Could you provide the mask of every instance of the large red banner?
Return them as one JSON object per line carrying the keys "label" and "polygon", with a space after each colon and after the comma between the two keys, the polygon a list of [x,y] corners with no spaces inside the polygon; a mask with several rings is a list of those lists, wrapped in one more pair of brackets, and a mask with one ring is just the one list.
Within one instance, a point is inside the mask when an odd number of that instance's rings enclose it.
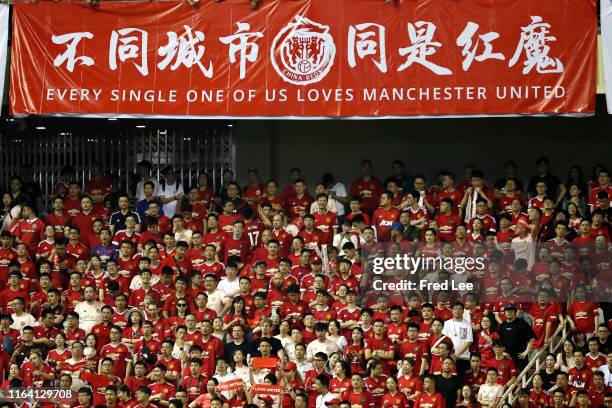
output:
{"label": "large red banner", "polygon": [[401,0],[387,5],[381,0],[261,0],[259,9],[252,11],[247,0],[203,1],[196,8],[178,1],[147,2],[102,2],[94,9],[75,3],[15,3],[14,8],[14,28],[11,70],[11,110],[13,114],[61,114],[247,117],[385,117],[423,115],[587,114],[594,112],[596,71],[596,0]]}

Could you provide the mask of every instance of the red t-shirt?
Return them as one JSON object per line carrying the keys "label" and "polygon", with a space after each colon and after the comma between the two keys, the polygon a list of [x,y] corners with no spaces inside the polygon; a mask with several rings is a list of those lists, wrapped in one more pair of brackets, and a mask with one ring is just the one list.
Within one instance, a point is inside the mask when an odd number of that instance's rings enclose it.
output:
{"label": "red t-shirt", "polygon": [[374,211],[372,219],[372,224],[376,231],[377,237],[377,242],[385,242],[389,241],[391,235],[390,234],[392,224],[399,219],[400,211],[396,208],[392,207],[389,209],[385,209],[382,207],[380,207]]}

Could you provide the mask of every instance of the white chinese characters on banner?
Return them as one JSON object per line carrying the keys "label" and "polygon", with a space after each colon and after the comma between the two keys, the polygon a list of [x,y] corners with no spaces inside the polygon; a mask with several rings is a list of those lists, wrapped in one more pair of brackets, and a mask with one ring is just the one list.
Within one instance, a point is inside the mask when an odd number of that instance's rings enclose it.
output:
{"label": "white chinese characters on banner", "polygon": [[[474,60],[480,62],[491,59],[505,60],[505,56],[501,53],[493,53],[493,45],[490,43],[501,36],[496,32],[491,32],[484,34],[480,34],[474,43],[473,39],[479,28],[479,25],[473,22],[468,22],[464,30],[457,39],[456,44],[461,47],[463,47],[462,54],[465,57],[462,64],[463,70],[466,71],[470,68]],[[477,55],[481,40],[483,49],[481,53]]]}
{"label": "white chinese characters on banner", "polygon": [[367,56],[375,56],[371,59],[375,65],[381,72],[386,73],[387,71],[385,34],[386,28],[381,25],[373,23],[363,23],[349,26],[348,35],[348,52],[347,56],[349,66],[353,68],[357,65],[355,55],[361,60]]}
{"label": "white chinese characters on banner", "polygon": [[[185,32],[179,37],[176,32],[167,32],[168,40],[168,44],[159,48],[158,55],[164,58],[157,66],[160,70],[164,70],[170,65],[170,69],[174,71],[182,65],[188,68],[197,65],[206,78],[212,78],[213,74],[213,66],[211,61],[206,68],[201,61],[205,53],[205,46],[200,44],[205,40],[205,36],[203,32],[197,30],[193,32],[190,26],[183,26]],[[171,65],[172,59],[175,62]]]}
{"label": "white chinese characters on banner", "polygon": [[54,66],[58,67],[66,63],[66,69],[70,72],[74,72],[74,67],[78,62],[80,65],[91,66],[95,64],[93,58],[86,56],[76,56],[77,47],[83,38],[90,39],[94,37],[92,33],[88,32],[74,32],[60,35],[52,35],[52,42],[56,44],[66,44],[66,50],[61,54],[57,55],[54,61]]}
{"label": "white chinese characters on banner", "polygon": [[[531,16],[531,24],[521,28],[520,39],[513,56],[508,63],[509,68],[515,66],[524,54],[523,74],[527,75],[534,70],[539,74],[562,73],[565,67],[560,59],[549,56],[550,50],[548,43],[558,41],[550,33],[551,25],[538,16]],[[172,31],[167,32],[167,43],[157,49],[157,54],[163,59],[156,65],[159,70],[169,69],[175,71],[181,67],[191,68],[196,65],[205,77],[213,78],[213,64],[211,60],[206,64],[202,61],[206,57],[205,34],[185,24],[183,34]],[[366,22],[349,26],[347,32],[347,60],[349,67],[356,68],[359,60],[369,59],[383,74],[388,72],[387,58],[386,27],[377,23]],[[437,27],[432,21],[418,21],[407,25],[409,45],[398,49],[399,56],[406,58],[397,69],[399,73],[418,63],[439,76],[452,75],[452,70],[432,61],[443,44],[434,40]],[[143,77],[149,75],[148,59],[149,33],[142,29],[129,27],[111,31],[108,58],[110,70],[117,70],[120,64],[129,60]],[[484,32],[477,23],[470,21],[456,39],[456,45],[461,48],[463,70],[467,72],[474,63],[491,59],[498,60],[507,59],[502,52],[495,52],[493,42],[501,36],[495,31]],[[260,48],[257,40],[264,38],[264,33],[252,30],[249,23],[237,22],[234,34],[217,38],[222,43],[228,45],[228,57],[231,64],[239,63],[239,79],[246,79],[248,63],[254,64],[259,57]],[[66,48],[54,58],[54,67],[65,66],[66,71],[73,72],[77,65],[92,66],[95,62],[92,57],[82,54],[81,41],[94,39],[94,35],[89,32],[74,32],[51,36],[52,42]]]}
{"label": "white chinese characters on banner", "polygon": [[[147,48],[148,40],[148,32],[135,28],[127,28],[116,31],[112,30],[109,49],[109,66],[111,70],[117,70],[117,56],[122,63],[129,59],[140,59],[139,63],[134,62],[134,65],[143,76],[148,76]],[[130,34],[134,35],[128,36]]]}
{"label": "white chinese characters on banner", "polygon": [[523,74],[529,74],[535,66],[537,73],[547,74],[550,73],[562,73],[564,70],[564,64],[557,58],[553,58],[549,57],[550,48],[546,43],[556,41],[556,37],[549,36],[551,25],[542,21],[544,20],[539,16],[531,16],[531,23],[526,27],[521,27],[521,37],[513,57],[509,62],[510,67],[514,66],[518,61],[523,52],[525,53],[525,59],[524,63]]}
{"label": "white chinese characters on banner", "polygon": [[240,79],[244,79],[246,75],[246,62],[254,63],[257,59],[259,51],[259,47],[255,40],[264,36],[262,32],[250,32],[250,24],[247,23],[237,22],[237,31],[232,35],[219,38],[220,41],[225,44],[229,44],[229,57],[230,63],[234,64],[237,61],[236,54],[239,53],[239,59]]}
{"label": "white chinese characters on banner", "polygon": [[411,44],[410,46],[398,49],[401,57],[407,56],[406,61],[399,67],[397,71],[403,71],[415,63],[422,65],[438,75],[452,75],[452,70],[438,65],[426,59],[435,54],[437,47],[442,47],[441,43],[433,41],[434,34],[437,28],[433,22],[419,21],[415,23],[408,23],[408,33]]}

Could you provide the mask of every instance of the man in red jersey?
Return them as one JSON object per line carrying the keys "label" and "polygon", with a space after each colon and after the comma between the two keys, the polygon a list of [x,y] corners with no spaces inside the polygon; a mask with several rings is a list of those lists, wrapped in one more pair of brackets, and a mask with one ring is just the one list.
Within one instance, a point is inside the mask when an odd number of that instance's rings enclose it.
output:
{"label": "man in red jersey", "polygon": [[438,235],[441,241],[448,242],[455,242],[455,230],[461,223],[458,213],[453,213],[453,208],[457,208],[453,201],[449,198],[443,198],[440,202],[440,212],[436,215],[435,220],[437,227]]}
{"label": "man in red jersey", "polygon": [[451,200],[451,210],[452,214],[459,214],[460,203],[463,195],[462,191],[455,186],[455,175],[451,172],[444,172],[442,175],[442,190],[438,194],[437,198],[438,206],[441,210],[441,204],[444,200],[449,199]]}
{"label": "man in red jersey", "polygon": [[44,238],[44,229],[45,225],[37,216],[36,212],[30,204],[24,204],[22,207],[22,219],[20,220],[9,229],[16,239],[16,243],[23,243],[27,245],[31,258],[35,259],[36,250],[40,241]]}
{"label": "man in red jersey", "polygon": [[423,391],[417,398],[414,404],[414,408],[446,408],[446,403],[443,398],[441,394],[435,391],[435,378],[430,375],[426,375],[423,379]]}
{"label": "man in red jersey", "polygon": [[88,243],[90,241],[90,237],[93,233],[93,224],[96,219],[101,218],[98,213],[94,210],[91,196],[83,196],[81,199],[81,211],[70,220],[70,224],[78,228],[81,234],[81,238],[82,242]]}
{"label": "man in red jersey", "polygon": [[385,334],[385,325],[383,321],[379,319],[374,322],[373,325],[374,335],[371,337],[366,339],[365,346],[365,350],[364,354],[366,359],[375,358],[381,362],[383,366],[383,372],[387,375],[391,373],[390,365],[395,365],[395,347],[390,339],[387,338]]}
{"label": "man in red jersey", "polygon": [[243,235],[244,231],[244,221],[240,220],[235,220],[233,224],[231,235],[225,236],[222,240],[221,244],[223,249],[223,255],[224,263],[227,263],[229,256],[235,256],[239,257],[241,261],[245,262],[247,254],[250,250],[251,246],[248,236]]}
{"label": "man in red jersey", "polygon": [[489,362],[489,368],[495,368],[498,374],[497,383],[502,385],[509,386],[515,382],[518,374],[516,367],[512,359],[505,357],[505,346],[497,341],[493,343],[493,349],[496,357]]}
{"label": "man in red jersey", "polygon": [[[13,313],[12,305],[14,300],[19,297],[25,300],[29,299],[29,295],[27,291],[21,287],[22,276],[21,272],[13,270],[8,275],[8,286],[4,290],[0,291],[0,308],[3,313]],[[28,306],[26,303],[26,307]]]}
{"label": "man in red jersey", "polygon": [[12,247],[13,243],[13,239],[9,231],[2,231],[0,234],[0,289],[3,289],[8,279],[9,267],[10,264],[17,259],[17,255],[16,251]]}
{"label": "man in red jersey", "polygon": [[533,349],[539,349],[543,346],[548,344],[559,320],[559,312],[556,305],[550,301],[550,293],[546,290],[543,289],[538,292],[537,299],[537,303],[532,304],[529,314],[533,317],[533,330],[536,336],[536,339],[533,345]]}
{"label": "man in red jersey", "polygon": [[326,194],[322,193],[316,197],[317,208],[311,213],[314,217],[314,226],[322,233],[321,244],[326,244],[331,247],[333,236],[338,232],[338,223],[336,214],[328,210],[328,202],[329,198]]}
{"label": "man in red jersey", "polygon": [[599,171],[597,178],[597,187],[592,188],[591,192],[589,196],[589,204],[592,210],[599,208],[598,201],[598,195],[600,192],[604,192],[608,194],[608,197],[612,197],[612,187],[610,183],[610,179],[608,171],[604,169]]}
{"label": "man in red jersey", "polygon": [[302,229],[298,234],[298,236],[302,237],[307,248],[312,249],[320,249],[320,244],[325,243],[323,240],[324,237],[322,231],[316,228],[315,227],[315,217],[310,214],[306,214],[303,218],[304,227]]}
{"label": "man in red jersey", "polygon": [[392,207],[392,193],[388,191],[384,191],[380,196],[379,203],[380,207],[373,212],[372,223],[376,231],[377,239],[378,242],[388,242],[390,238],[391,227],[399,218],[400,211],[396,208]]}
{"label": "man in red jersey", "polygon": [[372,396],[365,386],[363,378],[358,374],[353,374],[351,378],[351,382],[352,388],[344,393],[343,399],[348,401],[351,403],[351,407],[370,408],[374,408]]}
{"label": "man in red jersey", "polygon": [[122,329],[118,326],[111,326],[109,333],[109,343],[102,346],[100,352],[100,357],[103,358],[108,357],[114,360],[114,375],[124,379],[128,374],[128,362],[130,361],[132,353],[125,344],[121,342],[121,337]]}
{"label": "man in red jersey", "polygon": [[349,194],[352,196],[359,196],[362,200],[361,204],[362,210],[368,213],[372,213],[376,208],[376,207],[379,202],[379,196],[383,189],[381,181],[372,175],[372,162],[368,159],[364,159],[361,163],[362,176],[353,182]]}
{"label": "man in red jersey", "polygon": [[586,366],[584,352],[578,348],[573,354],[575,366],[568,371],[568,377],[569,385],[573,391],[583,390],[585,391],[593,386],[593,372],[590,368]]}
{"label": "man in red jersey", "polygon": [[53,212],[47,215],[45,219],[45,223],[54,227],[55,231],[55,238],[58,238],[64,236],[64,227],[68,225],[71,221],[71,216],[64,211],[64,200],[60,197],[56,197],[53,201]]}
{"label": "man in red jersey", "polygon": [[403,359],[410,358],[415,361],[414,373],[421,377],[424,374],[428,355],[427,343],[419,341],[419,332],[420,328],[418,324],[414,323],[408,323],[407,340],[400,344],[399,349],[399,357]]}
{"label": "man in red jersey", "polygon": [[284,200],[287,210],[291,219],[304,216],[309,211],[310,207],[314,200],[306,191],[305,181],[300,178],[293,181],[293,194]]}
{"label": "man in red jersey", "polygon": [[483,172],[479,170],[473,170],[471,177],[471,187],[468,187],[465,192],[461,202],[461,206],[464,216],[463,218],[466,223],[476,216],[477,199],[481,199],[485,200],[487,210],[493,207],[493,196],[492,192],[485,184]]}

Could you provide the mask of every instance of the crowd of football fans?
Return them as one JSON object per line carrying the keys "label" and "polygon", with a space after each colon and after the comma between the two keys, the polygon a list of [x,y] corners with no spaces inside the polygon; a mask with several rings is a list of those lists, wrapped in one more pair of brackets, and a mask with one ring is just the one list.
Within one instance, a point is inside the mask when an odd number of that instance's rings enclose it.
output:
{"label": "crowd of football fans", "polygon": [[[122,186],[118,179],[104,174],[102,165],[93,162],[79,183],[71,166],[64,168],[49,197],[44,197],[28,166],[9,182],[0,207],[0,373],[3,391],[43,386],[74,390],[74,400],[38,402],[36,406],[95,407],[384,407],[389,408],[496,407],[535,352],[550,347],[560,326],[568,336],[560,349],[546,357],[530,384],[519,384],[515,407],[612,407],[612,373],[610,228],[612,187],[606,166],[596,165],[591,176],[572,165],[564,182],[550,172],[547,158],[538,159],[536,174],[523,185],[512,162],[506,163],[500,179],[490,179],[470,165],[460,181],[451,171],[441,171],[430,185],[422,174],[408,175],[403,162],[393,161],[388,179],[376,178],[370,160],[361,162],[361,175],[348,187],[326,172],[318,183],[306,182],[297,168],[290,170],[290,181],[282,186],[274,179],[262,183],[255,168],[249,169],[247,182],[240,187],[230,170],[224,171],[222,186],[215,191],[206,173],[193,180],[184,180],[170,167],[162,168],[158,179],[150,162],[139,162],[134,185]],[[484,268],[464,271],[434,267],[407,274],[388,266],[382,275],[371,273],[376,258],[400,255],[446,259],[484,258]],[[394,291],[375,289],[375,279],[388,284],[404,280],[471,283],[472,291],[440,286]]]}

